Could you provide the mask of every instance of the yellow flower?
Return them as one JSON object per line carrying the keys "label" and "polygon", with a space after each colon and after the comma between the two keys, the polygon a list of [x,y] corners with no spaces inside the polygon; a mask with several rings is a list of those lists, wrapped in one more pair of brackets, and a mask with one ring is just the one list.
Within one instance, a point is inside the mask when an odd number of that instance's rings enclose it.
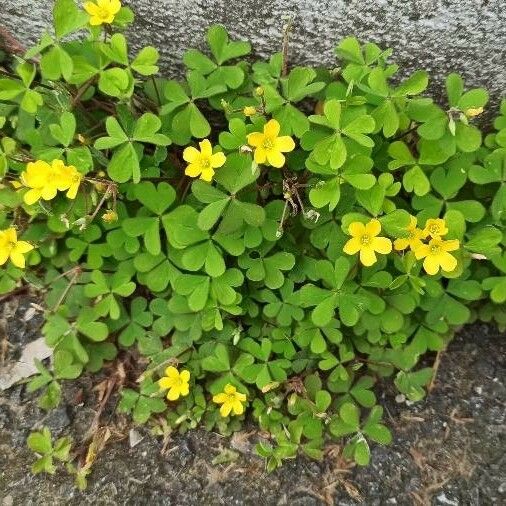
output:
{"label": "yellow flower", "polygon": [[244,411],[244,406],[243,404],[246,400],[246,395],[237,391],[236,387],[228,383],[224,388],[224,392],[218,394],[213,396],[213,402],[223,405],[220,408],[220,413],[222,417],[227,417],[232,411],[236,415],[241,415]]}
{"label": "yellow flower", "polygon": [[118,220],[118,216],[116,212],[113,210],[107,210],[102,216],[102,220],[106,223],[113,223],[117,221]]}
{"label": "yellow flower", "polygon": [[187,369],[180,372],[173,366],[168,366],[165,371],[165,376],[159,379],[158,382],[160,389],[164,390],[168,389],[167,399],[173,401],[177,400],[181,396],[187,396],[189,393],[189,385],[190,373]]}
{"label": "yellow flower", "polygon": [[221,152],[213,153],[213,149],[209,139],[199,142],[200,151],[192,146],[186,147],[183,153],[183,159],[190,164],[186,167],[185,174],[191,177],[199,177],[205,181],[210,182],[215,173],[214,169],[223,166],[226,160],[226,156]]}
{"label": "yellow flower", "polygon": [[24,202],[28,205],[33,204],[42,198],[44,200],[50,200],[56,197],[58,190],[62,191],[68,189],[68,184],[66,180],[63,176],[62,168],[64,165],[61,160],[55,160],[50,164],[44,161],[38,161],[27,163],[26,171],[22,172],[20,177],[22,184],[26,187],[31,188],[24,194]]}
{"label": "yellow flower", "polygon": [[345,245],[343,249],[346,254],[353,255],[360,252],[360,260],[363,265],[367,266],[371,266],[377,261],[376,252],[383,254],[387,254],[391,252],[393,246],[389,238],[377,236],[381,231],[381,225],[378,219],[372,219],[365,225],[360,222],[354,222],[349,225],[349,233],[352,237]]}
{"label": "yellow flower", "polygon": [[80,185],[83,177],[81,173],[73,166],[65,166],[61,160],[56,160],[52,163],[60,167],[61,174],[65,187],[64,189],[68,190],[66,194],[67,198],[71,199],[75,199]]}
{"label": "yellow flower", "polygon": [[280,168],[285,164],[285,158],[282,152],[290,152],[295,148],[295,144],[293,140],[290,136],[284,136],[278,137],[280,129],[280,125],[276,120],[272,119],[264,125],[263,133],[259,132],[250,133],[247,137],[247,141],[249,145],[255,148],[254,153],[254,159],[257,164],[263,164],[267,161],[272,167]]}
{"label": "yellow flower", "polygon": [[252,106],[245,106],[243,110],[243,114],[248,117],[254,116],[257,112],[257,111],[256,107]]}
{"label": "yellow flower", "polygon": [[476,108],[470,108],[464,111],[465,116],[469,118],[471,118],[475,117],[479,115],[484,111],[483,107],[480,107]]}
{"label": "yellow flower", "polygon": [[34,249],[34,247],[29,243],[25,241],[19,241],[17,238],[17,234],[14,228],[11,227],[7,229],[0,231],[0,265],[4,265],[9,258],[14,265],[19,268],[25,268],[25,258],[23,255]]}
{"label": "yellow flower", "polygon": [[439,218],[437,219],[428,219],[426,222],[425,227],[423,231],[423,237],[425,238],[429,236],[433,238],[438,238],[447,234],[448,230],[445,220]]}
{"label": "yellow flower", "polygon": [[417,220],[414,216],[410,216],[410,223],[406,229],[409,233],[408,237],[396,239],[394,242],[394,248],[397,250],[404,250],[409,247],[413,252],[418,248],[423,245],[421,239],[424,238],[424,234],[422,230],[417,227]]}
{"label": "yellow flower", "polygon": [[116,15],[121,10],[121,4],[120,0],[97,0],[94,2],[88,1],[84,3],[84,9],[90,16],[89,25],[95,26],[112,23]]}
{"label": "yellow flower", "polygon": [[449,240],[445,241],[437,237],[430,240],[429,244],[423,245],[415,251],[415,255],[418,260],[424,258],[423,266],[426,272],[431,275],[434,275],[438,273],[440,268],[446,272],[451,272],[457,267],[457,260],[448,252],[459,249],[459,240]]}
{"label": "yellow flower", "polygon": [[258,86],[255,90],[255,94],[258,96],[260,96],[264,95],[264,90],[262,86]]}

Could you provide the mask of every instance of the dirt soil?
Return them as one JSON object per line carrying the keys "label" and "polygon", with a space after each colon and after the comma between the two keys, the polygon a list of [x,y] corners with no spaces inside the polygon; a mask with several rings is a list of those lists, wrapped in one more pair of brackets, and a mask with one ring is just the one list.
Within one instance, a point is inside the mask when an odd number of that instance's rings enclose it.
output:
{"label": "dirt soil", "polygon": [[[219,505],[223,504],[270,505],[316,505],[325,504],[352,505],[422,505],[429,504],[455,506],[506,504],[506,386],[506,336],[490,326],[478,324],[464,328],[442,356],[435,387],[427,399],[414,405],[401,402],[393,389],[383,390],[380,400],[387,410],[386,420],[394,433],[394,443],[387,447],[373,446],[371,465],[366,468],[350,467],[339,458],[339,447],[330,447],[324,460],[318,463],[301,457],[287,463],[279,470],[267,475],[261,460],[253,454],[254,434],[246,431],[229,439],[197,429],[184,436],[174,435],[165,441],[150,435],[147,429],[136,428],[135,439],[143,438],[134,447],[130,445],[128,420],[117,416],[112,408],[104,412],[100,422],[110,427],[112,436],[94,464],[87,490],[81,493],[73,486],[73,478],[64,471],[52,476],[34,476],[28,471],[34,456],[26,447],[26,438],[32,429],[47,425],[55,436],[71,434],[77,442],[88,429],[95,414],[96,394],[92,389],[96,382],[90,378],[65,386],[62,406],[48,414],[38,408],[35,394],[28,394],[24,385],[15,386],[0,394],[0,506],[23,505],[142,505]],[[0,333],[0,347],[6,360],[16,359],[26,343],[38,337],[41,320],[27,299],[13,299],[0,305],[0,332],[7,319],[6,338]],[[212,464],[214,457],[226,455],[226,449],[233,449],[236,460],[223,464]]]}

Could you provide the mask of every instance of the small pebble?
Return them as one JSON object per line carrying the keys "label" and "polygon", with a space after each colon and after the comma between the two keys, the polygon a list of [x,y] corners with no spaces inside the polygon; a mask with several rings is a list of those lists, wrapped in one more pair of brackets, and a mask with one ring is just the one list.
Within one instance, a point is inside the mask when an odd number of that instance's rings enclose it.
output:
{"label": "small pebble", "polygon": [[2,500],[2,506],[12,506],[13,504],[13,497],[10,495],[6,495]]}

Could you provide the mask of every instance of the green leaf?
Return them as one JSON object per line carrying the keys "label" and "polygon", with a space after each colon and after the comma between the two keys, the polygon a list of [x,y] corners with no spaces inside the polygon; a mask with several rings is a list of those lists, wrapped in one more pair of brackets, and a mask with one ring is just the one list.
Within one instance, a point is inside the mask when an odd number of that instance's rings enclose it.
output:
{"label": "green leaf", "polygon": [[339,409],[339,414],[341,419],[348,425],[353,427],[357,430],[359,429],[360,421],[360,416],[359,409],[354,404],[350,403],[344,403]]}
{"label": "green leaf", "polygon": [[33,451],[42,455],[46,455],[52,452],[52,447],[51,434],[48,428],[44,427],[41,431],[37,432],[33,432],[28,436],[27,440],[27,444],[29,448]]}
{"label": "green leaf", "polygon": [[230,41],[229,36],[225,28],[220,25],[213,25],[208,29],[207,40],[213,54],[218,64],[220,65],[229,60],[232,59],[247,55],[251,50],[251,46],[248,42],[240,41]]}
{"label": "green leaf", "polygon": [[157,49],[151,46],[147,46],[142,49],[134,59],[131,64],[131,68],[135,71],[144,76],[150,76],[158,73],[159,69],[157,65],[159,58],[159,53]]}
{"label": "green leaf", "polygon": [[114,33],[111,37],[108,44],[104,43],[101,47],[102,52],[109,58],[113,61],[121,64],[127,66],[128,64],[128,51],[126,39],[124,35],[119,33]]}
{"label": "green leaf", "polygon": [[74,116],[71,112],[65,111],[60,115],[60,124],[51,124],[49,127],[52,136],[61,144],[66,147],[67,147],[72,143],[74,136],[76,128],[76,121]]}
{"label": "green leaf", "polygon": [[112,97],[118,97],[130,95],[133,89],[133,80],[131,74],[126,70],[116,67],[101,71],[98,83],[98,87],[101,92]]}
{"label": "green leaf", "polygon": [[366,440],[362,438],[356,442],[354,450],[354,458],[355,462],[359,465],[364,466],[368,465],[370,460],[370,450]]}
{"label": "green leaf", "polygon": [[133,145],[128,142],[115,151],[107,167],[107,171],[112,180],[121,183],[129,181],[131,178],[135,184],[140,181],[140,167],[138,155]]}
{"label": "green leaf", "polygon": [[78,8],[74,0],[56,0],[53,9],[53,16],[55,31],[57,38],[61,38],[85,26],[89,18],[89,16],[83,11]]}
{"label": "green leaf", "polygon": [[400,96],[417,95],[423,92],[427,88],[429,80],[427,71],[419,70],[412,74],[409,78],[402,82],[400,86],[396,90],[394,96]]}
{"label": "green leaf", "polygon": [[458,108],[464,111],[471,108],[475,108],[484,107],[488,101],[489,97],[488,92],[482,88],[479,88],[468,91],[461,96],[458,103]]}
{"label": "green leaf", "polygon": [[404,173],[403,178],[403,185],[406,191],[410,192],[414,192],[417,196],[422,196],[426,194],[430,191],[431,186],[429,180],[426,175],[424,171],[417,165],[416,165]]}
{"label": "green leaf", "polygon": [[207,371],[214,372],[225,372],[230,370],[230,363],[228,351],[226,346],[220,343],[218,343],[215,347],[213,355],[211,356],[204,357],[202,361],[202,368]]}
{"label": "green leaf", "polygon": [[450,73],[446,79],[446,88],[448,96],[449,104],[452,107],[457,107],[460,98],[463,92],[464,88],[464,84],[463,80],[459,75],[455,73]]}

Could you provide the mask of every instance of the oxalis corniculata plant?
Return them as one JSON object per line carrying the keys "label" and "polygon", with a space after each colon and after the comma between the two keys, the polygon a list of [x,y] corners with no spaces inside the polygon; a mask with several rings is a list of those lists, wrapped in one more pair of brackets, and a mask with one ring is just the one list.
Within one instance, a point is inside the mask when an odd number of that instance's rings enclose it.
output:
{"label": "oxalis corniculata plant", "polygon": [[[286,48],[266,61],[251,59],[249,42],[231,40],[223,26],[211,26],[207,33],[208,50],[187,49],[183,57],[187,77],[181,81],[160,77],[157,50],[149,45],[132,56],[122,31],[133,22],[133,13],[117,0],[85,1],[83,10],[71,0],[55,1],[53,30],[43,34],[38,45],[3,65],[0,86],[1,153],[0,234],[1,293],[9,293],[21,284],[33,286],[43,295],[46,310],[43,334],[53,353],[51,370],[38,363],[40,374],[29,383],[29,390],[41,390],[40,407],[52,409],[60,402],[61,381],[102,370],[108,379],[106,394],[120,388],[119,411],[165,435],[201,426],[231,435],[251,419],[259,429],[258,451],[271,471],[300,452],[319,460],[328,440],[343,446],[343,456],[365,466],[370,459],[370,441],[385,444],[391,439],[373,388],[378,379],[391,377],[400,393],[413,402],[422,399],[435,371],[417,364],[427,354],[432,362],[462,325],[479,319],[506,328],[506,266],[504,225],[506,202],[506,101],[494,123],[495,131],[485,137],[473,123],[489,99],[485,89],[467,89],[457,73],[446,79],[447,98],[436,100],[424,95],[429,79],[423,70],[401,79],[388,51],[348,36],[335,48],[338,61],[333,69],[289,66]],[[53,457],[67,462],[72,455],[66,438],[52,446],[49,432],[32,434],[30,445],[41,457],[34,469],[54,471]],[[93,452],[77,464],[84,477],[100,444],[93,440]]]}

